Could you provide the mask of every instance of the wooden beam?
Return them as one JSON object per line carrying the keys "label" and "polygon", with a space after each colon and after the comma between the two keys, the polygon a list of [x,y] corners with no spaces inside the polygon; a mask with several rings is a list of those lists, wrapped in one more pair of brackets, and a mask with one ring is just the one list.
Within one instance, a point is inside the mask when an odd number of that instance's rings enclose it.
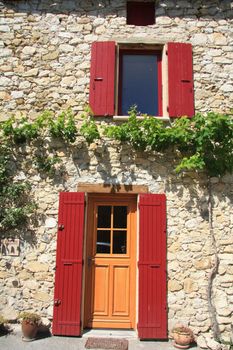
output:
{"label": "wooden beam", "polygon": [[117,185],[109,184],[97,184],[83,183],[79,183],[78,185],[77,192],[96,193],[124,193],[131,194],[148,193],[148,186],[146,185],[133,185],[115,184]]}

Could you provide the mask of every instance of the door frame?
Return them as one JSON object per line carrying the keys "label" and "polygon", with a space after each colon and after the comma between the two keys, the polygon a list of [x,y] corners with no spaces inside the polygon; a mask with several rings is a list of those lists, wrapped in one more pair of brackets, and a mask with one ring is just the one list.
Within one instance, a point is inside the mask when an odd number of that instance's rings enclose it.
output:
{"label": "door frame", "polygon": [[[93,208],[96,202],[104,203],[105,202],[118,202],[122,203],[131,201],[131,209],[133,217],[131,225],[132,225],[131,230],[135,233],[132,235],[131,233],[130,240],[131,240],[130,245],[133,252],[134,266],[133,265],[134,283],[134,293],[132,297],[130,294],[130,298],[134,307],[133,318],[133,327],[132,329],[136,330],[137,322],[137,302],[138,294],[137,290],[138,282],[137,259],[138,245],[138,216],[137,206],[138,194],[122,194],[92,193],[88,193],[87,195],[86,218],[84,244],[84,254],[83,285],[82,296],[83,294],[82,303],[82,321],[83,328],[86,328],[87,321],[87,317],[88,313],[86,309],[86,305],[88,298],[86,291],[88,284],[88,246],[87,242],[90,238],[93,242],[93,234],[91,231],[94,224],[94,216],[89,214]],[[134,241],[132,238],[133,235]]]}

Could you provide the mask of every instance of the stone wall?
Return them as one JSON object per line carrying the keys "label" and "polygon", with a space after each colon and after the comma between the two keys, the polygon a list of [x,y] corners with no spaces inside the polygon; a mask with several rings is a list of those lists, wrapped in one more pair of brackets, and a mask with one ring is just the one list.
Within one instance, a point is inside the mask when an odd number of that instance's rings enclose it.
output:
{"label": "stone wall", "polygon": [[[1,4],[0,25],[0,63],[1,67],[0,88],[1,118],[6,119],[10,113],[25,112],[32,116],[45,109],[60,110],[71,106],[76,113],[82,112],[88,100],[89,88],[90,46],[93,41],[123,38],[171,41],[191,42],[193,46],[194,60],[195,100],[196,111],[208,111],[229,112],[233,100],[232,71],[233,45],[231,33],[232,29],[232,1],[175,1],[165,0],[156,2],[156,24],[148,27],[126,26],[125,1],[42,1],[29,1],[6,1]],[[37,311],[48,318],[52,319],[54,271],[56,248],[56,231],[59,191],[76,191],[78,182],[118,184],[147,184],[151,193],[166,193],[167,199],[168,288],[168,311],[169,329],[177,322],[188,323],[198,336],[198,342],[204,348],[211,347],[210,318],[208,312],[207,287],[214,256],[213,243],[209,227],[209,221],[207,179],[204,174],[192,173],[180,176],[174,173],[172,156],[168,154],[164,156],[154,153],[142,154],[132,151],[131,147],[104,139],[88,146],[80,137],[71,149],[59,143],[54,145],[62,161],[63,171],[58,169],[54,179],[44,176],[31,167],[23,173],[18,165],[18,178],[27,179],[31,182],[33,195],[38,204],[37,224],[25,232],[19,257],[2,256],[0,263],[0,308],[7,317],[14,319],[18,311],[26,309]],[[232,204],[232,177],[227,175],[222,178],[212,178],[213,229],[220,261],[219,271],[214,281],[214,302],[221,331],[225,340],[230,340],[230,326],[233,320],[233,287],[232,231],[233,227]],[[22,156],[30,159],[30,149],[22,150]]]}
{"label": "stone wall", "polygon": [[232,68],[233,53],[232,30],[232,1],[176,1],[166,0],[157,2],[156,9],[156,24],[146,27],[126,25],[126,10],[125,1],[50,1],[34,1],[6,1],[1,5],[2,11],[0,15],[0,62],[2,73],[0,80],[0,102],[3,109],[3,116],[7,112],[21,111],[34,113],[45,108],[56,110],[70,106],[76,111],[80,111],[88,101],[89,85],[90,47],[91,43],[96,40],[133,39],[152,40],[156,43],[163,41],[191,42],[193,46],[194,62],[195,98],[196,111],[205,112],[211,110],[222,112],[228,112],[233,103]]}
{"label": "stone wall", "polygon": [[[151,193],[166,193],[167,201],[167,240],[168,262],[168,312],[169,330],[177,322],[182,322],[189,325],[198,337],[199,344],[203,347],[207,347],[206,342],[211,345],[210,319],[208,311],[207,289],[209,274],[214,262],[214,254],[213,241],[209,227],[209,221],[207,179],[204,174],[191,173],[178,176],[174,171],[170,154],[162,155],[155,153],[142,154],[131,150],[131,147],[107,140],[98,141],[87,147],[86,142],[80,139],[70,150],[64,148],[59,142],[56,149],[62,161],[54,177],[50,178],[38,173],[33,168],[25,175],[33,187],[33,196],[38,204],[37,215],[38,223],[25,233],[25,239],[21,241],[21,251],[19,257],[2,256],[0,275],[1,282],[0,301],[2,311],[6,316],[14,319],[20,310],[29,309],[39,312],[47,318],[52,319],[54,274],[56,247],[56,235],[58,204],[58,193],[65,190],[76,191],[79,182],[95,183],[128,184],[140,184],[147,185]],[[217,316],[224,339],[229,340],[231,332],[230,326],[232,322],[233,298],[233,289],[232,285],[233,271],[232,249],[233,245],[232,232],[233,227],[232,204],[232,186],[233,180],[231,176],[226,175],[221,179],[211,177],[213,213],[213,231],[216,242],[220,263],[218,274],[214,280],[213,300],[217,310]],[[30,149],[21,153],[25,159],[30,158]],[[22,178],[25,174],[19,173]]]}

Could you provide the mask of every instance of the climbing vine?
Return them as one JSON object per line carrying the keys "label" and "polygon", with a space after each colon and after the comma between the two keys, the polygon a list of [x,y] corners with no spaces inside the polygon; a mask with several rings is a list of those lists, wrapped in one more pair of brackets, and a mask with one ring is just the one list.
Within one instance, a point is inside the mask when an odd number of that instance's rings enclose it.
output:
{"label": "climbing vine", "polygon": [[53,146],[53,139],[57,139],[64,143],[64,147],[71,147],[82,140],[89,144],[103,137],[103,143],[106,138],[115,139],[128,144],[136,150],[148,152],[164,152],[169,151],[174,152],[174,156],[177,160],[176,171],[191,170],[205,170],[209,176],[220,176],[233,171],[233,126],[232,115],[210,113],[205,116],[198,114],[191,118],[184,117],[174,120],[169,126],[161,121],[152,117],[146,116],[138,120],[136,107],[130,110],[128,121],[115,125],[101,125],[93,118],[88,107],[82,115],[82,121],[76,118],[71,110],[64,111],[56,115],[49,111],[44,111],[33,121],[24,116],[20,118],[10,117],[7,121],[0,123],[0,136],[1,140],[0,151],[0,230],[6,230],[25,223],[27,217],[35,208],[35,204],[29,199],[30,185],[24,180],[17,180],[17,164],[21,162],[20,167],[29,166],[22,155],[23,147],[29,146],[31,150],[31,161],[30,166],[35,167],[37,171],[52,177],[61,160]]}
{"label": "climbing vine", "polygon": [[1,140],[0,149],[0,232],[4,231],[5,236],[8,230],[16,228],[25,223],[29,214],[33,212],[35,208],[35,203],[31,200],[29,195],[30,191],[30,184],[26,181],[21,181],[14,178],[14,174],[15,170],[13,164],[13,157],[11,145],[5,140]]}
{"label": "climbing vine", "polygon": [[[73,112],[69,109],[56,115],[50,111],[45,111],[38,116],[34,121],[25,116],[18,118],[12,116],[0,124],[0,137],[1,141],[0,148],[0,232],[4,232],[5,237],[8,231],[11,236],[13,231],[28,222],[28,217],[35,211],[36,206],[30,195],[31,185],[24,179],[19,179],[18,174],[23,168],[27,169],[32,168],[45,176],[53,177],[61,161],[53,146],[53,142],[55,139],[64,144],[64,148],[76,142],[78,136],[82,135],[89,144],[100,137],[98,129],[89,110],[85,110],[82,116],[83,121],[79,129]],[[27,148],[31,149],[27,158]]]}
{"label": "climbing vine", "polygon": [[143,119],[137,119],[137,111],[132,107],[128,121],[120,125],[114,126],[109,126],[105,128],[105,135],[112,138],[128,143],[137,150],[148,151],[156,151],[163,152],[169,149],[174,152],[180,157],[181,161],[176,167],[177,172],[184,170],[206,170],[210,176],[220,176],[228,172],[233,172],[233,122],[232,115],[227,115],[212,113],[208,113],[205,117],[201,114],[197,114],[192,118],[185,117],[176,119],[170,127],[165,127],[163,122],[152,117],[146,117]]}

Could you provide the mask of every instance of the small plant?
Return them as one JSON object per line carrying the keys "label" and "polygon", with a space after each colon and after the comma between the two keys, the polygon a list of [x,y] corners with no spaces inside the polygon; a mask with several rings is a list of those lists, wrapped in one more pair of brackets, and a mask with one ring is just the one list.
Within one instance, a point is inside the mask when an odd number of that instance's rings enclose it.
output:
{"label": "small plant", "polygon": [[194,337],[193,332],[189,327],[182,325],[178,325],[180,326],[176,326],[172,329],[172,333],[184,334],[188,334],[193,337]]}
{"label": "small plant", "polygon": [[42,323],[41,319],[40,315],[36,314],[37,313],[27,312],[23,312],[19,314],[17,318],[30,324],[36,324],[38,326]]}
{"label": "small plant", "polygon": [[6,319],[1,315],[0,316],[0,335],[5,335],[9,333],[10,331],[10,329],[8,325],[7,324],[8,320]]}
{"label": "small plant", "polygon": [[7,321],[1,314],[0,317],[0,325],[5,324],[3,323],[7,323]]}
{"label": "small plant", "polygon": [[8,120],[0,124],[1,128],[4,137],[8,139],[11,139],[14,143],[19,144],[26,143],[24,142],[31,141],[39,137],[41,133],[41,130],[45,127],[46,123],[47,120],[50,114],[50,112],[45,111],[33,122],[27,117],[22,115],[21,119],[17,119],[14,117],[9,118]]}
{"label": "small plant", "polygon": [[86,107],[84,112],[82,115],[82,117],[84,121],[80,129],[80,133],[86,140],[88,144],[92,143],[95,140],[100,138],[100,134],[99,133],[98,128],[94,119],[92,113],[91,109],[88,107]]}
{"label": "small plant", "polygon": [[36,155],[34,159],[34,162],[38,170],[48,174],[49,175],[54,175],[55,171],[55,165],[61,162],[61,160],[59,157],[55,156],[46,156]]}
{"label": "small plant", "polygon": [[57,118],[54,118],[54,116],[51,116],[48,121],[48,123],[49,133],[54,137],[65,140],[67,142],[74,143],[76,139],[77,133],[77,128],[75,124],[75,121],[74,116],[71,110],[69,108],[68,110],[63,112],[59,114]]}

